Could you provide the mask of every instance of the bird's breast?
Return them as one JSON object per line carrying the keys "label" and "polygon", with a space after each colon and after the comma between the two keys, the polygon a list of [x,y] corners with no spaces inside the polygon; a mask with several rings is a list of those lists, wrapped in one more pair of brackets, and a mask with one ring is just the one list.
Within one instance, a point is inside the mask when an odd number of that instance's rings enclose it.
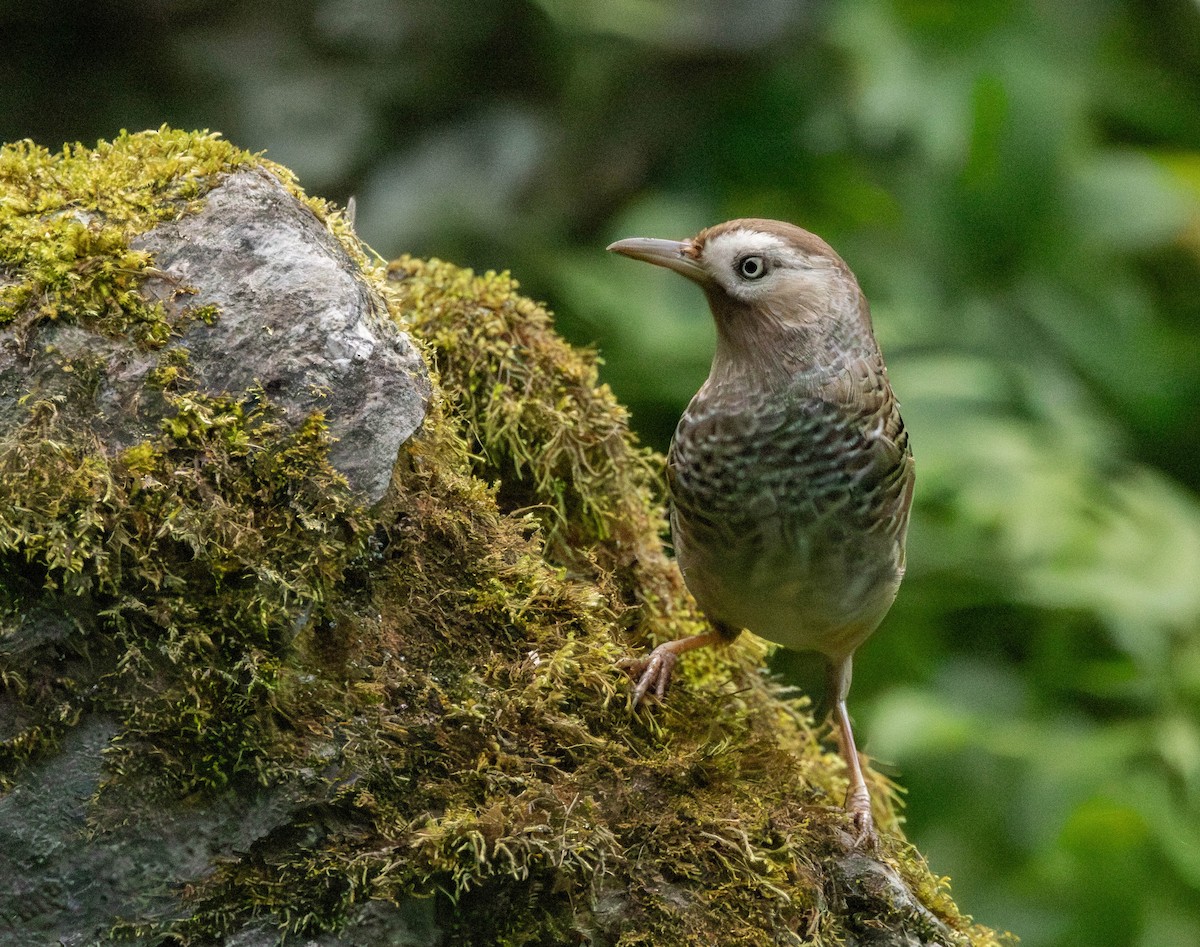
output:
{"label": "bird's breast", "polygon": [[889,607],[903,573],[904,541],[912,482],[912,463],[904,428],[885,379],[848,399],[801,392],[746,393],[736,399],[698,394],[679,422],[668,463],[674,545],[689,588],[709,616],[794,647],[836,651],[836,636],[860,634],[851,627],[869,624],[862,637],[870,633]]}

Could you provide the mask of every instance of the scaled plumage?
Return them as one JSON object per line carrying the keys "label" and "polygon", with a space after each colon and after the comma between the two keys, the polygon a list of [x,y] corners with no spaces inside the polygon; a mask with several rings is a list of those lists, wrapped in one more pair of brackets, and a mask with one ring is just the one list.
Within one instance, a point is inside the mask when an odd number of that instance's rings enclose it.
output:
{"label": "scaled plumage", "polygon": [[873,632],[890,608],[904,573],[906,531],[915,475],[907,436],[871,326],[867,304],[850,269],[824,241],[805,230],[779,221],[744,219],[721,224],[682,242],[636,238],[615,243],[608,249],[678,271],[704,288],[717,326],[717,346],[710,375],[682,416],[669,452],[668,470],[673,543],[686,582],[715,631],[659,646],[648,658],[631,663],[640,677],[634,696],[638,702],[651,690],[662,696],[679,653],[735,636],[743,627],[793,649],[818,651],[827,658],[831,693],[852,784],[846,801],[863,840],[874,840],[869,801],[845,707],[854,650]]}

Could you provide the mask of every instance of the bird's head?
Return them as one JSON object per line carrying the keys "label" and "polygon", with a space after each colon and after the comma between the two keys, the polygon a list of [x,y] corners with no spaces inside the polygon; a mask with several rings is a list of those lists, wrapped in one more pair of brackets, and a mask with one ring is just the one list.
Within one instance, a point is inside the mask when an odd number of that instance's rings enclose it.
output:
{"label": "bird's head", "polygon": [[778,368],[789,374],[832,366],[845,357],[871,354],[875,348],[866,302],[850,269],[822,238],[792,224],[766,219],[737,219],[704,230],[688,240],[676,241],[651,238],[631,238],[612,243],[607,250],[673,270],[702,286],[707,296],[718,329],[718,349],[713,370]]}

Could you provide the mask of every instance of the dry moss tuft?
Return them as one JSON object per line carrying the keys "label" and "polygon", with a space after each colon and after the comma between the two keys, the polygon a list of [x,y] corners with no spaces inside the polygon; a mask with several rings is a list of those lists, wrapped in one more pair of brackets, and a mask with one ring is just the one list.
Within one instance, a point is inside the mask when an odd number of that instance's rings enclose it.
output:
{"label": "dry moss tuft", "polygon": [[[423,341],[441,376],[441,400],[398,464],[389,496],[373,511],[359,508],[327,461],[328,439],[320,416],[296,428],[282,424],[262,391],[206,399],[193,391],[166,328],[136,292],[149,261],[123,257],[129,236],[169,213],[184,212],[232,166],[258,160],[205,137],[161,131],[101,146],[95,165],[147,152],[146,177],[89,179],[83,149],[52,156],[23,144],[0,158],[0,208],[19,219],[0,226],[8,331],[30,333],[39,319],[69,319],[164,350],[156,383],[172,408],[155,438],[110,456],[70,405],[26,399],[22,423],[0,441],[0,684],[25,723],[3,746],[2,771],[12,780],[82,714],[105,708],[122,721],[94,819],[112,818],[113,800],[211,799],[252,784],[285,789],[293,804],[287,822],[191,884],[178,912],[166,918],[126,918],[116,933],[203,944],[262,918],[286,933],[338,929],[358,904],[438,897],[448,938],[456,944],[834,944],[867,940],[879,926],[950,944],[994,945],[996,935],[965,920],[916,854],[893,835],[882,857],[925,905],[920,911],[846,862],[840,762],[820,744],[805,701],[788,699],[762,674],[760,642],[689,657],[667,703],[632,714],[627,680],[612,667],[626,644],[693,631],[700,621],[663,549],[658,459],[636,445],[610,392],[597,384],[594,360],[560,342],[544,309],[519,296],[511,278],[403,258],[386,279],[335,213],[315,202],[403,323]],[[73,257],[61,248],[78,227],[53,222],[103,199],[108,248]],[[55,614],[64,628],[52,642],[22,647],[31,614]],[[43,207],[28,174],[64,191]],[[881,784],[882,823],[896,830],[895,812]],[[15,239],[60,247],[7,249]]]}

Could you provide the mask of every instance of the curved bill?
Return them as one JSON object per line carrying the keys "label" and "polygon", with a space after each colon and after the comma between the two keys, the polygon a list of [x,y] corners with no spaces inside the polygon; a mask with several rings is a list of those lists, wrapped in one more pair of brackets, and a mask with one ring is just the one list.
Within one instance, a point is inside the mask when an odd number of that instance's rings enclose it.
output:
{"label": "curved bill", "polygon": [[703,283],[708,281],[708,273],[691,255],[693,245],[688,241],[676,241],[653,238],[629,238],[615,242],[607,247],[608,251],[670,269],[694,281]]}

